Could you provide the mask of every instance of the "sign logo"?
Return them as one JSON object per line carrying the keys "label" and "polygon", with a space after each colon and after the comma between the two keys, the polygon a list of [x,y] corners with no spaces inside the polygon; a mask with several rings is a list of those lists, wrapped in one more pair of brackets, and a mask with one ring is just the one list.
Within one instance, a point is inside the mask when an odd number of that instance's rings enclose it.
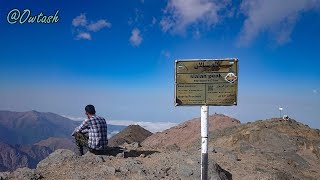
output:
{"label": "sign logo", "polygon": [[225,78],[226,81],[230,83],[234,83],[237,79],[237,76],[233,73],[228,73]]}

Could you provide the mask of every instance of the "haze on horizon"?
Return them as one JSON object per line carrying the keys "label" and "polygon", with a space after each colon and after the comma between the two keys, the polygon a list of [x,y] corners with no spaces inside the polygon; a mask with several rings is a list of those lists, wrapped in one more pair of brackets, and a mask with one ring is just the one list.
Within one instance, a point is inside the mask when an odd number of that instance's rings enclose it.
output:
{"label": "haze on horizon", "polygon": [[[239,83],[238,106],[230,107],[210,107],[210,114],[221,113],[238,119],[242,122],[279,117],[279,106],[284,108],[283,113],[314,128],[320,128],[320,47],[318,43],[320,39],[320,0],[288,0],[284,1],[244,0],[240,2],[231,0],[216,1],[210,0],[179,0],[155,1],[139,0],[123,2],[113,0],[104,2],[96,1],[40,1],[28,2],[20,0],[0,1],[0,106],[0,110],[23,111],[35,110],[43,112],[50,112],[73,117],[84,117],[83,107],[88,104],[94,104],[99,114],[111,120],[118,120],[179,123],[200,116],[200,107],[174,107],[174,59],[226,58],[230,57],[239,58]],[[22,9],[29,8],[34,15],[43,12],[50,15],[59,10],[60,21],[55,24],[9,24],[6,19],[8,12],[15,8]]]}

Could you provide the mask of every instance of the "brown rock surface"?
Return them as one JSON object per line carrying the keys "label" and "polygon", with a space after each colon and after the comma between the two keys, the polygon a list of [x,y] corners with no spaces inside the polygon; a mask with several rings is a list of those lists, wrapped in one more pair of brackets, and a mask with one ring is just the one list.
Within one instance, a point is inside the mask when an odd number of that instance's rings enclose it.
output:
{"label": "brown rock surface", "polygon": [[[27,168],[19,169],[14,172],[8,173],[0,173],[0,178],[9,179],[42,179],[46,180],[67,179],[99,179],[122,180],[126,180],[130,179],[137,180],[143,179],[154,180],[162,179],[179,180],[189,180],[200,179],[200,164],[198,158],[199,153],[194,153],[179,151],[181,152],[162,153],[139,148],[139,149],[132,150],[128,149],[123,152],[125,156],[101,155],[96,155],[88,153],[80,157],[75,155],[72,151],[60,149],[56,151],[39,163],[36,169],[32,170]],[[232,175],[223,169],[211,159],[209,165],[209,178],[223,180],[232,179]],[[142,152],[145,156],[140,156]]]}
{"label": "brown rock surface", "polygon": [[[209,179],[264,180],[273,179],[289,180],[294,179],[306,179],[315,180],[320,179],[320,130],[311,128],[303,124],[293,120],[286,121],[279,119],[271,119],[269,120],[260,120],[255,122],[243,124],[236,123],[232,126],[219,128],[210,130],[209,141]],[[146,146],[130,148],[131,146],[116,154],[108,155],[95,155],[88,153],[84,156],[80,157],[68,150],[57,150],[44,160],[40,162],[35,170],[25,169],[20,169],[11,173],[0,173],[0,177],[7,179],[35,179],[39,178],[44,179],[101,179],[101,177],[109,179],[200,179],[200,165],[199,134],[196,139],[182,144],[188,144],[180,149],[175,143],[169,145],[161,143],[172,149],[172,151],[162,150],[160,144],[156,144],[156,150]],[[185,140],[192,136],[184,137],[186,132],[180,133],[176,130],[187,128],[190,122],[187,122],[170,129],[176,132],[171,135],[171,139]],[[218,117],[228,117],[221,115],[214,115]]]}
{"label": "brown rock surface", "polygon": [[131,144],[131,143],[135,142],[140,143],[148,137],[152,135],[152,133],[138,125],[130,125],[117,134],[113,136],[109,139],[108,146],[109,146],[113,147],[122,145],[125,143]]}
{"label": "brown rock surface", "polygon": [[[169,148],[169,149],[173,146],[177,146],[180,148],[186,148],[191,145],[196,141],[198,142],[200,135],[200,118],[197,118],[190,120],[162,132],[154,134],[146,139],[146,140],[142,142],[143,146],[154,148]],[[221,114],[215,114],[210,116],[209,117],[209,132],[219,129],[223,129],[227,127],[231,127],[235,126],[240,125],[240,121]]]}
{"label": "brown rock surface", "polygon": [[[209,137],[209,149],[213,158],[223,167],[231,173],[235,179],[244,179],[248,180],[252,179],[320,179],[320,130],[309,128],[308,126],[293,120],[286,121],[281,119],[269,119],[271,120],[259,121],[240,125],[232,128],[228,128],[211,133]],[[197,144],[194,144],[194,149],[197,149]]]}

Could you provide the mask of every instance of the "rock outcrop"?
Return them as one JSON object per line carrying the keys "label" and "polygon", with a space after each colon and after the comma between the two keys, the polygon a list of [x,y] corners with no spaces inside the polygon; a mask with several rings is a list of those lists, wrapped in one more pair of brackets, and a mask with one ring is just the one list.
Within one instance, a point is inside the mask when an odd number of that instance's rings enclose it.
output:
{"label": "rock outcrop", "polygon": [[[75,155],[72,151],[61,149],[56,151],[38,164],[37,168],[33,170],[28,168],[20,169],[10,173],[0,173],[0,178],[7,179],[42,179],[46,180],[65,179],[118,179],[122,180],[133,179],[149,179],[153,180],[164,179],[176,179],[191,180],[200,178],[200,166],[198,154],[183,152],[162,153],[154,151],[150,151],[143,149],[139,149],[131,150],[127,149],[117,155],[95,155],[89,152],[80,157]],[[218,179],[225,180],[232,179],[232,175],[223,169],[211,159],[209,166],[209,176],[213,179]]]}
{"label": "rock outcrop", "polygon": [[[237,120],[226,121],[228,125],[223,125],[223,120],[220,128],[214,128],[210,130],[209,139],[209,178],[221,180],[230,179],[250,180],[263,179],[280,179],[284,180],[299,179],[306,179],[315,180],[320,179],[320,130],[311,128],[294,120],[270,119],[271,120],[258,121],[244,124],[240,124]],[[199,136],[189,141],[190,136],[186,136],[185,128],[192,130],[189,126],[192,122],[188,122],[172,128],[165,134],[160,134],[161,138],[165,137],[166,141],[172,139],[175,143],[160,142],[155,144],[153,149],[149,143],[147,147],[142,142],[142,147],[136,145],[136,141],[121,148],[110,148],[105,155],[95,155],[88,153],[81,157],[75,155],[72,151],[66,150],[57,150],[38,164],[36,169],[19,169],[13,172],[0,173],[0,178],[9,179],[129,179],[200,179],[200,138]],[[216,118],[221,117],[228,118],[222,115],[214,115]],[[177,140],[186,141],[180,144]],[[183,133],[176,133],[180,130]],[[165,144],[165,148],[160,147]],[[196,122],[192,125],[196,126]]]}
{"label": "rock outcrop", "polygon": [[108,146],[115,147],[115,146],[119,146],[125,144],[125,143],[130,144],[134,142],[140,143],[153,134],[149,131],[138,125],[130,125],[117,134],[113,136],[109,139]]}
{"label": "rock outcrop", "polygon": [[[171,148],[185,149],[194,144],[194,142],[199,142],[200,132],[200,118],[196,118],[191,120],[190,120],[162,132],[154,134],[146,139],[142,144],[144,146],[154,148],[160,148],[173,149]],[[214,130],[223,129],[229,127],[237,126],[241,124],[239,120],[220,114],[215,114],[210,116],[209,117],[209,132],[213,132]]]}
{"label": "rock outcrop", "polygon": [[[209,136],[209,148],[212,155],[217,162],[232,173],[235,179],[320,179],[320,130],[311,128],[294,120],[275,119],[273,119],[249,123],[234,127],[212,132]],[[194,149],[197,149],[198,144],[194,144]]]}

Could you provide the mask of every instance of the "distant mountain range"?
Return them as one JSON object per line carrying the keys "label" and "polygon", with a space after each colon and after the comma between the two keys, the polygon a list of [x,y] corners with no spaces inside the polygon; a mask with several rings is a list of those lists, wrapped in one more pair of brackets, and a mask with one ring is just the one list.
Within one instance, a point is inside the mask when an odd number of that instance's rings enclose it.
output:
{"label": "distant mountain range", "polygon": [[53,152],[50,148],[41,146],[33,145],[12,145],[1,142],[0,143],[0,171],[12,171],[18,168],[23,167],[35,168],[38,162],[43,159],[47,157],[51,152]]}
{"label": "distant mountain range", "polygon": [[6,143],[11,144],[33,144],[50,137],[55,137],[70,138],[71,134],[74,129],[79,123],[53,113],[42,113],[35,111],[24,112],[20,112],[0,111],[0,140]]}
{"label": "distant mountain range", "polygon": [[[48,112],[46,113],[34,111],[22,112],[0,111],[0,171],[10,171],[20,167],[34,167],[41,160],[48,156],[53,151],[60,148],[73,150],[77,149],[73,141],[71,134],[75,128],[82,122],[78,121],[74,121],[56,114]],[[127,127],[125,126],[108,124],[108,136],[109,138],[123,129]]]}
{"label": "distant mountain range", "polygon": [[[22,112],[0,111],[0,141],[10,144],[33,144],[51,137],[68,138],[72,138],[71,134],[76,127],[82,123],[79,121],[74,121],[56,114],[48,112],[44,113],[35,111]],[[109,137],[125,128],[127,126],[117,125],[112,125],[108,124],[108,133]]]}

